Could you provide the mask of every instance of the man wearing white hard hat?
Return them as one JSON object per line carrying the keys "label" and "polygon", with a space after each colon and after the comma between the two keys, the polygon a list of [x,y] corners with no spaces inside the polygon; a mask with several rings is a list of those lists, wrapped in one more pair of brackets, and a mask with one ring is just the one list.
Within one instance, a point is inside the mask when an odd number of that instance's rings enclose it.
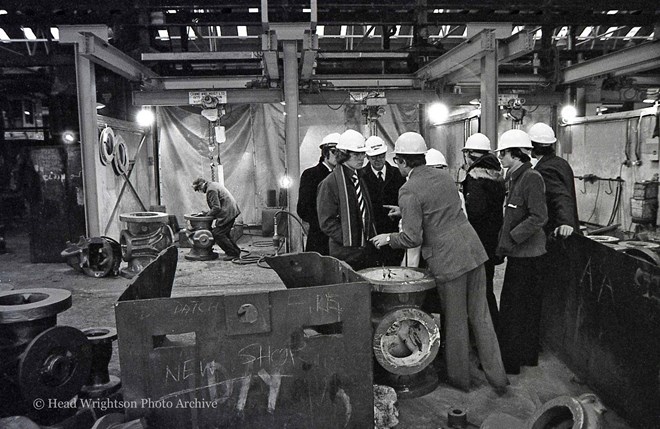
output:
{"label": "man wearing white hard hat", "polygon": [[437,168],[442,169],[449,168],[445,157],[438,149],[430,148],[425,155],[426,165]]}
{"label": "man wearing white hard hat", "polygon": [[543,228],[547,221],[547,213],[544,182],[540,174],[532,168],[530,161],[532,145],[529,135],[520,129],[508,130],[499,138],[497,151],[503,167],[508,168],[505,179],[508,192],[504,203],[504,219],[498,242],[497,255],[508,258],[500,300],[498,334],[502,356],[507,373],[518,374],[521,366],[534,366],[538,364],[542,287],[542,257],[546,252],[546,238]]}
{"label": "man wearing white hard hat", "polygon": [[318,219],[321,230],[329,237],[329,255],[346,262],[356,271],[365,268],[375,266],[375,249],[369,240],[377,233],[373,221],[373,212],[366,183],[358,176],[358,170],[363,166],[367,149],[364,136],[355,130],[348,130],[341,134],[336,149],[337,167],[319,184],[317,199]]}
{"label": "man wearing white hard hat", "polygon": [[[360,170],[360,177],[366,182],[373,209],[375,226],[377,233],[386,233],[398,231],[398,220],[388,216],[389,209],[384,205],[397,205],[399,188],[406,182],[397,169],[386,161],[387,146],[383,139],[377,136],[371,136],[366,140],[368,164]],[[394,249],[390,247],[386,247],[377,252],[377,265],[398,266],[403,258],[403,249]]]}
{"label": "man wearing white hard hat", "polygon": [[540,173],[544,180],[546,188],[546,202],[548,210],[548,222],[544,228],[547,237],[566,238],[574,232],[580,234],[579,222],[574,181],[574,172],[566,160],[556,155],[555,148],[557,140],[554,132],[549,125],[540,122],[533,125],[528,131],[533,147],[532,154],[537,160],[534,169]]}
{"label": "man wearing white hard hat", "polygon": [[412,248],[421,245],[421,254],[435,278],[444,316],[445,336],[445,356],[448,380],[453,385],[466,391],[470,389],[470,329],[474,336],[481,364],[489,383],[499,391],[505,389],[508,382],[503,366],[496,337],[488,310],[485,294],[485,275],[483,265],[488,257],[476,233],[468,221],[462,209],[457,187],[447,171],[434,168],[426,165],[425,155],[427,148],[424,138],[419,133],[407,132],[398,137],[395,146],[395,161],[402,175],[409,179],[401,188],[398,199],[401,218],[401,232],[377,235],[372,240],[377,247],[389,245],[395,248]]}
{"label": "man wearing white hard hat", "polygon": [[323,255],[328,255],[328,236],[321,231],[318,220],[317,205],[316,205],[318,186],[323,179],[335,168],[336,164],[335,152],[340,137],[340,133],[332,133],[324,137],[320,145],[321,155],[318,164],[305,170],[301,175],[299,191],[299,197],[297,205],[297,211],[302,220],[309,224],[309,229],[306,242],[305,251],[312,252],[317,252]]}
{"label": "man wearing white hard hat", "polygon": [[496,254],[499,233],[503,220],[503,204],[506,192],[501,165],[497,157],[491,151],[491,142],[487,136],[481,133],[475,133],[468,138],[462,151],[465,164],[466,176],[462,183],[462,191],[465,199],[467,217],[477,233],[489,257],[485,264],[486,278],[486,293],[491,317],[496,330],[498,323],[498,311],[497,302],[493,288],[495,266],[503,261]]}

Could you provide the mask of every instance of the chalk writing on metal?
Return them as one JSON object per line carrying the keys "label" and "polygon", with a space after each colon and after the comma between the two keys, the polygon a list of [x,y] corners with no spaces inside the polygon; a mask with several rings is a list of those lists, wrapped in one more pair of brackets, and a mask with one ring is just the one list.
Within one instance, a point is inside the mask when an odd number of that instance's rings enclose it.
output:
{"label": "chalk writing on metal", "polygon": [[218,312],[220,302],[210,302],[206,304],[196,301],[190,301],[192,302],[181,303],[177,303],[172,314],[177,315],[181,315],[185,316],[203,313]]}

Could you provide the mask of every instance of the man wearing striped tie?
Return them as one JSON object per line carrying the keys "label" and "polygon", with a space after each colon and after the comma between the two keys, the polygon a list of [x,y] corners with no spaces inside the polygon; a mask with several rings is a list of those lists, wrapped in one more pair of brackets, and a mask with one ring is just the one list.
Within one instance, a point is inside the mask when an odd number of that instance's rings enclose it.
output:
{"label": "man wearing striped tie", "polygon": [[346,262],[355,270],[360,270],[375,265],[375,249],[369,239],[375,235],[376,231],[373,221],[373,211],[366,183],[358,176],[358,170],[363,166],[367,149],[364,137],[358,132],[354,130],[347,130],[342,134],[336,147],[336,155],[337,167],[319,184],[317,199],[318,220],[321,229],[329,238],[329,255]]}

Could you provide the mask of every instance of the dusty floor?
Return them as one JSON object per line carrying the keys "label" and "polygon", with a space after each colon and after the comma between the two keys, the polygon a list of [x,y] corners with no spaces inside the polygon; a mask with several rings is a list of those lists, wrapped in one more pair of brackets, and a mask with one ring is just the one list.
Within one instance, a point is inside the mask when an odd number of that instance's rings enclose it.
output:
{"label": "dusty floor", "polygon": [[[538,367],[523,367],[520,375],[510,376],[511,387],[505,396],[497,396],[487,383],[479,370],[474,373],[472,390],[466,393],[442,384],[430,394],[414,399],[399,399],[399,428],[434,429],[447,427],[447,414],[450,409],[459,408],[466,410],[470,427],[478,427],[487,416],[497,411],[525,420],[542,404],[558,396],[577,396],[590,391],[588,386],[582,384],[560,360],[548,353],[543,353]],[[114,303],[131,280],[122,277],[95,279],[76,272],[64,263],[58,264],[30,264],[27,236],[14,234],[8,230],[7,243],[8,253],[0,255],[0,290],[7,285],[15,289],[36,288],[62,288],[72,292],[73,306],[59,315],[57,324],[72,326],[80,329],[97,326],[115,326]],[[191,296],[284,289],[284,285],[274,271],[254,264],[240,265],[220,260],[205,262],[188,261],[183,257],[190,249],[179,249],[179,258],[172,296]],[[241,248],[263,256],[274,251],[269,238],[246,234],[238,241]],[[605,413],[606,427],[617,429],[631,428],[612,409]],[[120,376],[116,342],[109,368],[111,374]],[[503,264],[496,273],[496,291],[498,295],[503,273]]]}

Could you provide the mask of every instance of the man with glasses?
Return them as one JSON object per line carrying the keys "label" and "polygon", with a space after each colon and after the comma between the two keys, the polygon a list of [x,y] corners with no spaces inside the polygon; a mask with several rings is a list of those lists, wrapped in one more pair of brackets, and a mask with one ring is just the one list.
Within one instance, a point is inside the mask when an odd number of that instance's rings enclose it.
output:
{"label": "man with glasses", "polygon": [[336,155],[337,167],[319,184],[317,199],[318,219],[321,230],[329,237],[329,255],[346,262],[356,271],[370,267],[375,266],[375,250],[369,239],[375,235],[376,231],[373,221],[373,210],[366,182],[359,177],[358,170],[363,166],[367,149],[364,137],[358,132],[354,130],[348,130],[341,134],[336,149]]}
{"label": "man with glasses", "polygon": [[301,175],[299,191],[299,197],[297,205],[297,212],[303,221],[307,222],[309,226],[305,250],[309,252],[317,252],[322,255],[328,255],[329,251],[328,246],[328,236],[323,233],[319,225],[317,209],[317,196],[318,186],[321,182],[336,167],[336,147],[339,141],[340,133],[332,133],[324,137],[320,145],[321,155],[318,164],[305,170]]}
{"label": "man with glasses", "polygon": [[[397,248],[410,248],[421,245],[421,254],[435,278],[444,316],[445,336],[445,358],[449,383],[467,392],[470,388],[470,330],[473,333],[479,356],[486,378],[498,393],[505,393],[508,382],[501,359],[497,340],[488,311],[485,294],[485,275],[483,265],[488,257],[476,233],[468,221],[462,209],[458,190],[447,170],[436,169],[426,165],[425,154],[427,147],[424,139],[419,133],[406,132],[398,138],[395,145],[395,161],[402,175],[408,178],[407,182],[401,187],[398,200],[402,222],[401,233],[378,234],[371,240],[377,248],[387,245]],[[394,208],[391,214],[397,214]]]}
{"label": "man with glasses", "polygon": [[[397,169],[386,161],[387,147],[386,143],[379,136],[371,136],[366,140],[368,164],[360,170],[360,177],[366,182],[373,209],[375,226],[378,233],[398,232],[398,220],[388,216],[389,208],[385,205],[397,205],[399,188],[406,182]],[[403,256],[403,250],[387,247],[380,250],[377,254],[377,265],[399,266]]]}
{"label": "man with glasses", "polygon": [[503,204],[506,192],[501,165],[498,159],[491,151],[491,141],[485,134],[475,133],[468,138],[462,151],[465,163],[466,176],[462,184],[462,190],[465,201],[466,213],[469,221],[477,233],[490,259],[485,262],[486,280],[486,293],[488,305],[493,323],[496,329],[498,324],[498,310],[496,298],[493,289],[493,281],[496,264],[503,262],[496,254],[499,233],[503,220]]}

